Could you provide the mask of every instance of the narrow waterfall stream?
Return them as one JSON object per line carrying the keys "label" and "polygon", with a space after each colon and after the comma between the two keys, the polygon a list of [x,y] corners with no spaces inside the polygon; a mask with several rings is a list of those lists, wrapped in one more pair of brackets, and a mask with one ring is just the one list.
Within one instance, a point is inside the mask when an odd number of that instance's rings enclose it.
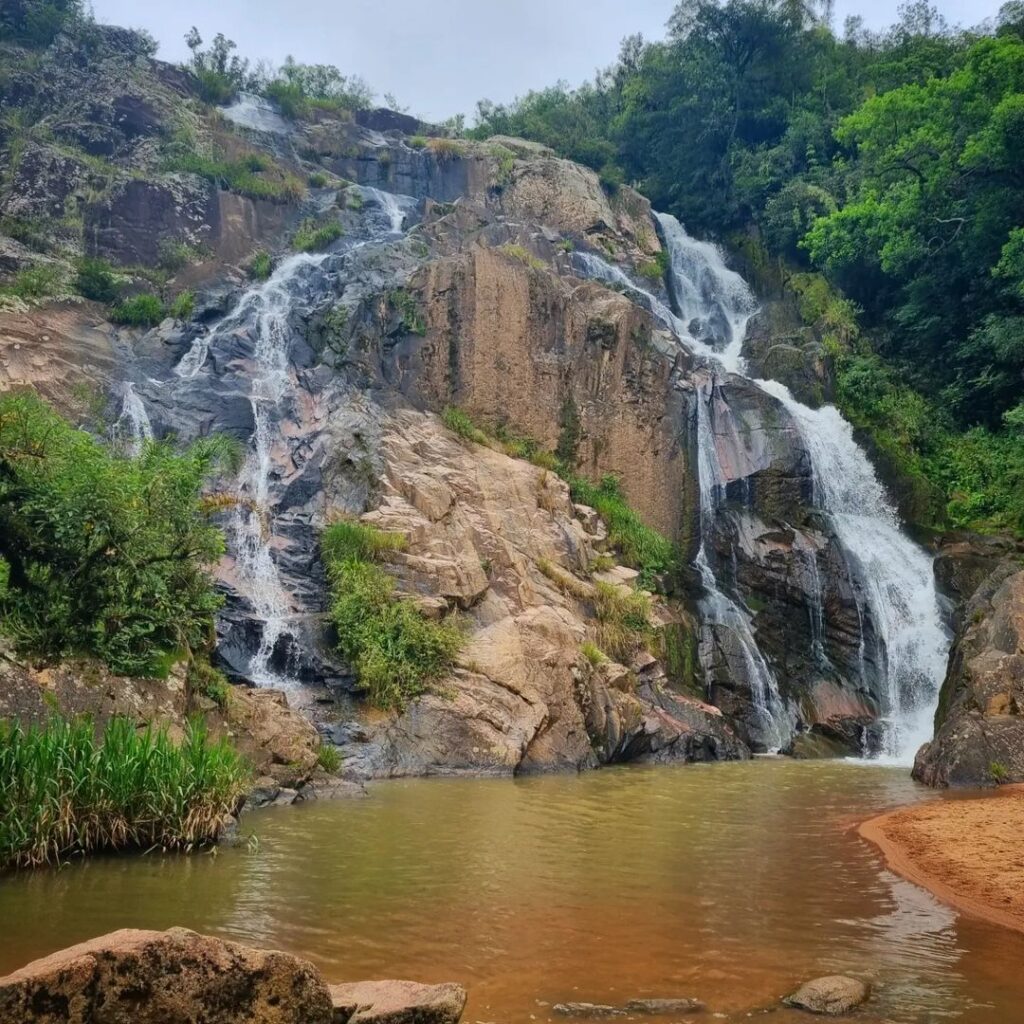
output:
{"label": "narrow waterfall stream", "polygon": [[[851,428],[832,405],[815,411],[795,400],[783,384],[749,378],[742,353],[748,325],[759,306],[742,276],[729,269],[716,245],[692,239],[673,216],[655,214],[669,260],[668,285],[674,310],[622,272],[595,254],[574,254],[573,264],[584,276],[611,284],[642,305],[686,347],[705,360],[709,379],[695,390],[699,487],[700,491],[700,542],[694,562],[706,590],[698,606],[704,626],[728,629],[740,650],[764,746],[770,750],[784,747],[793,734],[795,715],[780,695],[778,681],[758,643],[751,613],[731,595],[728,566],[718,566],[710,551],[709,535],[724,496],[724,481],[709,406],[720,383],[734,373],[779,402],[792,419],[810,459],[813,484],[812,505],[826,516],[841,546],[849,577],[857,582],[861,677],[865,678],[865,617],[870,619],[876,641],[875,661],[885,681],[882,760],[907,764],[930,734],[931,720],[945,667],[950,638],[942,620],[930,556],[901,531],[899,518],[864,451],[854,441]],[[810,613],[815,661],[828,664],[822,638],[826,626],[820,572],[813,549],[802,552],[813,587]]]}

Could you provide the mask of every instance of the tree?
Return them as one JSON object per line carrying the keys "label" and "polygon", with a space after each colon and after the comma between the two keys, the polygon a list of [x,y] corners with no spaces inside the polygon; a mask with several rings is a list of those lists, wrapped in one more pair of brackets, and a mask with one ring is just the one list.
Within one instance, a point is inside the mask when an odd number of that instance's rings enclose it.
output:
{"label": "tree", "polygon": [[210,523],[199,493],[206,479],[232,459],[234,448],[223,440],[207,438],[178,455],[168,443],[148,443],[138,457],[127,457],[65,422],[32,393],[0,397],[0,564],[6,587],[0,593],[0,630],[23,651],[44,658],[91,653],[119,672],[149,674],[159,671],[168,653],[204,646],[219,602],[206,568],[224,551],[221,532]]}
{"label": "tree", "polygon": [[82,0],[4,0],[0,13],[0,40],[11,39],[32,46],[47,46],[66,27],[84,18]]}
{"label": "tree", "polygon": [[198,82],[200,95],[206,102],[221,104],[229,102],[249,84],[249,61],[236,55],[237,44],[220,33],[216,35],[208,49],[202,49],[203,39],[194,25],[184,38],[191,53],[190,67]]}

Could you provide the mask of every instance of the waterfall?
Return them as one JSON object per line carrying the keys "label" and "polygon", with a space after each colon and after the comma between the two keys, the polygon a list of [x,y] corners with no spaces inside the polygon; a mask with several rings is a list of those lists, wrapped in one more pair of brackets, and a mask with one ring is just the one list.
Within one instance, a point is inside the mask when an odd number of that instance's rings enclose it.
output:
{"label": "waterfall", "polygon": [[[674,216],[655,214],[670,261],[666,280],[675,310],[596,254],[574,253],[573,265],[583,275],[618,288],[637,301],[694,353],[705,358],[710,380],[697,391],[697,454],[700,497],[700,544],[694,562],[706,590],[698,605],[703,624],[728,629],[740,649],[762,740],[768,748],[784,746],[793,733],[794,713],[784,705],[774,673],[758,647],[750,613],[728,594],[728,585],[719,577],[707,550],[710,531],[723,496],[725,477],[720,466],[708,406],[718,382],[731,374],[742,375],[787,410],[812,463],[813,503],[831,523],[855,588],[860,634],[860,673],[864,680],[864,616],[869,616],[877,637],[885,692],[883,752],[886,760],[906,764],[930,735],[932,714],[945,667],[949,638],[942,621],[930,556],[901,532],[898,516],[865,453],[855,443],[850,426],[831,405],[815,411],[797,402],[781,383],[749,379],[741,352],[749,323],[758,305],[744,279],[726,266],[719,247],[690,238]],[[803,551],[812,588],[811,633],[815,660],[828,663],[824,648],[825,613],[816,551]]]}
{"label": "waterfall", "polygon": [[[198,335],[175,367],[176,377],[187,382],[200,376],[220,341],[230,350],[237,351],[240,341],[252,347],[245,364],[253,426],[227,530],[229,552],[234,556],[234,585],[247,602],[260,628],[259,641],[249,655],[247,674],[256,685],[290,689],[297,683],[281,666],[297,639],[297,608],[277,564],[276,510],[281,497],[279,481],[293,469],[286,421],[295,415],[301,396],[291,357],[292,342],[302,329],[293,323],[295,308],[329,294],[338,253],[300,253],[285,258],[267,280],[246,291],[233,310],[210,330]],[[372,241],[382,241],[397,234],[415,200],[365,188],[385,223],[372,223]],[[364,240],[347,244],[347,253],[368,243]]]}
{"label": "waterfall", "polygon": [[854,442],[852,428],[832,405],[814,411],[795,400],[784,385],[774,381],[760,381],[761,388],[779,399],[796,422],[813,463],[814,503],[826,513],[864,588],[867,607],[882,644],[888,704],[884,748],[887,758],[897,760],[912,757],[920,745],[930,739],[935,700],[945,671],[949,639],[941,617],[931,558],[900,531],[899,518],[864,451]]}
{"label": "waterfall", "polygon": [[122,408],[112,432],[116,440],[122,440],[132,457],[137,457],[141,452],[145,442],[153,439],[153,430],[144,403],[135,390],[133,382],[125,381],[122,386]]}

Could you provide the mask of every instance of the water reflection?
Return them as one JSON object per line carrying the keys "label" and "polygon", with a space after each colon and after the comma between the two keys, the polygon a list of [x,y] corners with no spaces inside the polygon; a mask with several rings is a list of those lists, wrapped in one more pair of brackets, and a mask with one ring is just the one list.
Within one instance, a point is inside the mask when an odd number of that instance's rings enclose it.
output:
{"label": "water reflection", "polygon": [[407,781],[381,784],[369,800],[267,811],[246,820],[260,838],[258,851],[221,851],[217,856],[120,858],[4,880],[0,888],[0,970],[91,935],[122,926],[165,927],[175,924],[301,953],[316,962],[331,980],[389,975],[465,982],[472,990],[467,1020],[547,1020],[544,1004],[570,998],[609,1002],[642,996],[696,995],[721,1012],[739,1013],[773,1002],[802,979],[839,971],[872,978],[878,990],[879,1018],[909,1024],[948,1018],[997,1024],[1015,1022],[1024,983],[1017,975],[1024,938],[963,921],[924,892],[880,869],[876,855],[851,827],[870,813],[927,796],[897,770],[843,763],[805,764],[783,761],[686,768],[608,770],[583,776],[504,780]]}

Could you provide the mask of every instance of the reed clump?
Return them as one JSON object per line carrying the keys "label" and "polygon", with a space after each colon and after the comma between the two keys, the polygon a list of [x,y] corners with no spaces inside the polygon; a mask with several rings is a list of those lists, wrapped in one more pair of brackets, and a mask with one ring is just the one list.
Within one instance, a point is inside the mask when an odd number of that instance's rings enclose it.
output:
{"label": "reed clump", "polygon": [[246,763],[227,741],[209,742],[205,725],[197,720],[190,723],[180,744],[173,741],[165,729],[150,727],[140,730],[127,718],[113,718],[100,736],[89,718],[64,719],[56,716],[40,727],[0,722],[0,870],[60,863],[72,857],[96,851],[134,848],[188,851],[216,840],[224,817],[236,809],[250,774]]}

